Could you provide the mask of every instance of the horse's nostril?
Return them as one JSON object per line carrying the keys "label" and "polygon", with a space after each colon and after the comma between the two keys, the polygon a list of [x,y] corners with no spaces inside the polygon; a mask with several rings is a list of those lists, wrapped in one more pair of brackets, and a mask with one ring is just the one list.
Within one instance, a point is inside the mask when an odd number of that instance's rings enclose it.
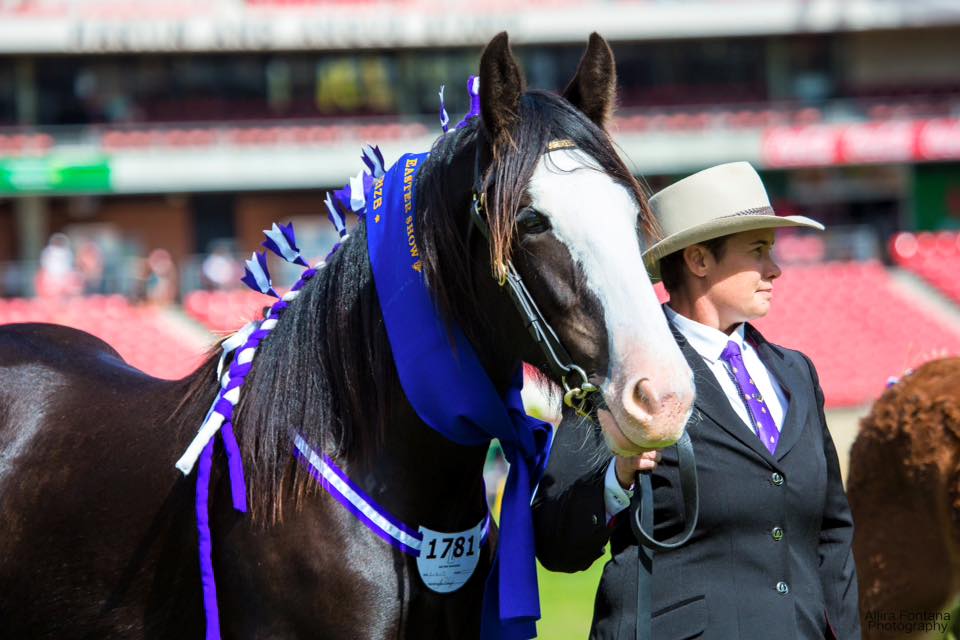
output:
{"label": "horse's nostril", "polygon": [[634,405],[644,411],[651,416],[657,413],[660,407],[659,398],[650,380],[644,377],[639,379],[633,386],[632,400]]}

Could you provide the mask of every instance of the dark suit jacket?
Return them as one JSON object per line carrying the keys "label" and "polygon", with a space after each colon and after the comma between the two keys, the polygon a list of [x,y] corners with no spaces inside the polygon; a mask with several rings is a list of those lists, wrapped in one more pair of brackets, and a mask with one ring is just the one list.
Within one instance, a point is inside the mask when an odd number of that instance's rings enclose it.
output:
{"label": "dark suit jacket", "polygon": [[[824,418],[822,391],[813,365],[805,355],[770,344],[749,324],[745,336],[790,399],[776,452],[772,456],[735,412],[713,374],[699,355],[675,329],[674,334],[696,377],[696,406],[687,426],[695,452],[700,494],[700,519],[689,542],[676,551],[654,553],[652,573],[653,637],[657,640],[701,638],[712,640],[782,640],[835,638],[846,640],[860,638],[857,579],[851,548],[853,523],[841,480],[837,454]],[[610,456],[598,432],[577,427],[569,424],[559,427],[547,471],[541,482],[534,502],[537,554],[543,565],[551,570],[571,572],[586,569],[602,554],[609,539],[613,558],[606,564],[597,594],[591,638],[634,640],[638,570],[636,545],[625,512],[605,526],[604,475]],[[666,448],[657,470],[653,472],[655,538],[663,540],[681,531],[684,525],[675,447]],[[775,526],[783,529],[779,541],[773,534]]]}

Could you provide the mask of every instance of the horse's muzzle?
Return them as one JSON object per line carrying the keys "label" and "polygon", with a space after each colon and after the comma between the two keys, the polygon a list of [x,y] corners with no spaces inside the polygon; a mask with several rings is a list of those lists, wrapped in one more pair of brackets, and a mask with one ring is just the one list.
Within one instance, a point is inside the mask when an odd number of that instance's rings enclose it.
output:
{"label": "horse's muzzle", "polygon": [[610,411],[605,420],[603,415],[600,421],[612,451],[624,455],[635,455],[646,450],[665,447],[675,443],[680,437],[692,411],[695,390],[691,373],[684,363],[685,375],[679,371],[672,375],[662,376],[659,382],[654,378],[643,376],[631,376],[622,383],[611,386],[607,400]]}

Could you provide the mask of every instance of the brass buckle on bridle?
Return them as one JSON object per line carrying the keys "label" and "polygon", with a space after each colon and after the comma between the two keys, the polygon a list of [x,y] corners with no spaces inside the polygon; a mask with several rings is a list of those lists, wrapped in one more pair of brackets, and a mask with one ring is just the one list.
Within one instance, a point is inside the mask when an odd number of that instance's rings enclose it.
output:
{"label": "brass buckle on bridle", "polygon": [[571,387],[567,380],[567,376],[563,375],[561,379],[564,391],[564,404],[574,410],[576,414],[582,417],[590,417],[590,412],[586,409],[589,394],[597,392],[599,390],[597,386],[589,382],[586,374],[581,367],[572,364],[568,366],[571,373],[577,374],[580,378],[580,382],[579,386]]}

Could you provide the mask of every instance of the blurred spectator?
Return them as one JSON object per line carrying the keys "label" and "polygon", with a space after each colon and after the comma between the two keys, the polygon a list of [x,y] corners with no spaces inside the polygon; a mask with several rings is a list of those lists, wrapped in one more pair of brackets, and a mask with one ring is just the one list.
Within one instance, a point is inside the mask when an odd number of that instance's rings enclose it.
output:
{"label": "blurred spectator", "polygon": [[147,269],[145,287],[146,300],[151,303],[161,305],[168,305],[173,303],[177,296],[177,276],[176,269],[171,254],[165,249],[160,248],[152,250],[146,261]]}
{"label": "blurred spectator", "polygon": [[36,287],[37,295],[41,297],[62,297],[75,295],[80,293],[82,285],[81,280],[74,267],[74,256],[69,237],[62,233],[55,233],[50,238],[47,245],[41,253],[40,262],[40,267],[37,274]]}
{"label": "blurred spectator", "polygon": [[76,264],[82,283],[82,290],[85,295],[105,293],[104,286],[104,264],[103,255],[97,243],[91,240],[85,240],[79,245],[76,258]]}
{"label": "blurred spectator", "polygon": [[201,269],[204,284],[207,288],[215,290],[225,290],[235,288],[242,274],[241,267],[232,255],[227,244],[217,244],[209,255],[204,259]]}
{"label": "blurred spectator", "polygon": [[26,270],[22,263],[12,262],[8,262],[0,264],[0,296],[5,297],[23,297],[29,294],[27,284],[28,276],[24,274]]}

